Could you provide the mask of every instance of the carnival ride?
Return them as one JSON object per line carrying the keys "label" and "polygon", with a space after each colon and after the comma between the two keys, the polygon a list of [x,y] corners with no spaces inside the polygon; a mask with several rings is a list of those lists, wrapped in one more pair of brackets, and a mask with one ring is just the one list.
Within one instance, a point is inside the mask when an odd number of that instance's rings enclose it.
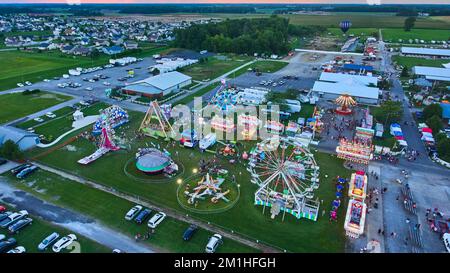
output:
{"label": "carnival ride", "polygon": [[229,133],[233,132],[235,129],[235,125],[233,120],[228,118],[220,117],[222,116],[215,115],[211,120],[211,128],[212,128],[217,131]]}
{"label": "carnival ride", "polygon": [[347,94],[343,94],[336,99],[335,102],[338,106],[336,110],[334,111],[338,114],[343,115],[349,115],[353,112],[352,111],[350,107],[352,107],[356,105],[356,101],[349,95]]}
{"label": "carnival ride", "polygon": [[256,116],[251,115],[247,114],[242,114],[237,117],[238,125],[241,130],[242,139],[245,140],[252,140],[257,139],[254,137],[261,123],[261,120]]}
{"label": "carnival ride", "polygon": [[229,172],[223,169],[222,169],[219,171],[216,179],[213,178],[213,175],[208,172],[201,177],[200,181],[197,182],[195,187],[191,189],[191,184],[186,184],[186,187],[184,193],[187,198],[187,203],[191,205],[195,205],[198,200],[205,200],[209,197],[211,203],[215,204],[222,200],[227,203],[231,201],[225,196],[230,193],[230,189],[224,189],[223,185]]}
{"label": "carnival ride", "polygon": [[232,112],[234,110],[238,100],[237,91],[237,89],[230,86],[227,87],[225,80],[221,80],[222,85],[213,97],[208,104],[213,105],[219,109],[224,113]]}
{"label": "carnival ride", "polygon": [[352,238],[358,238],[364,231],[366,212],[367,206],[363,201],[356,199],[351,199],[348,206],[345,220],[344,224],[344,228],[346,231],[346,235]]}
{"label": "carnival ride", "polygon": [[352,141],[347,140],[343,138],[339,140],[339,146],[336,147],[337,156],[342,159],[353,162],[361,164],[369,164],[369,161],[373,159],[373,149],[372,140],[374,133],[373,129],[368,129],[360,127],[356,127],[355,135]]}
{"label": "carnival ride", "polygon": [[112,139],[113,139],[114,130],[112,130],[109,126],[107,122],[103,127],[102,130],[101,137],[98,148],[94,153],[77,161],[79,163],[85,165],[89,164],[98,159],[107,153],[111,151],[116,151],[120,149],[120,147],[115,144]]}
{"label": "carnival ride", "polygon": [[255,205],[263,205],[263,214],[266,207],[271,207],[271,217],[273,218],[283,210],[283,219],[286,212],[291,214],[297,218],[306,218],[316,221],[318,216],[319,206],[320,202],[317,200],[313,200],[314,196],[313,191],[319,187],[319,167],[315,160],[313,155],[306,147],[287,138],[274,137],[262,141],[251,151],[247,170],[249,171],[252,177],[251,182],[258,185],[258,189],[255,193]]}
{"label": "carnival ride", "polygon": [[113,105],[103,110],[102,109],[100,116],[93,126],[93,129],[92,134],[96,135],[100,135],[102,132],[102,128],[107,124],[111,129],[115,129],[129,122],[129,116],[127,112],[127,111],[116,105]]}
{"label": "carnival ride", "polygon": [[199,138],[196,130],[194,129],[188,129],[184,131],[181,133],[180,144],[184,146],[185,147],[192,148],[196,146],[199,142],[198,138]]}
{"label": "carnival ride", "polygon": [[151,175],[163,173],[169,176],[176,174],[178,171],[178,165],[171,159],[170,154],[166,151],[163,152],[155,148],[140,148],[136,154],[135,158],[136,160],[136,168],[142,172],[146,174],[151,174]]}
{"label": "carnival ride", "polygon": [[161,107],[156,100],[151,102],[149,107],[143,120],[138,130],[146,135],[153,137],[162,137],[166,139],[174,138],[175,133],[169,121],[170,115],[170,110],[167,106]]}
{"label": "carnival ride", "polygon": [[348,193],[349,197],[361,200],[364,200],[366,196],[367,188],[367,176],[364,171],[356,171],[358,172],[352,174],[351,176]]}
{"label": "carnival ride", "polygon": [[216,150],[216,153],[220,156],[226,159],[230,159],[232,160],[237,158],[237,153],[238,155],[239,150],[236,144],[234,143],[228,142],[226,143],[221,141],[217,141],[218,146]]}

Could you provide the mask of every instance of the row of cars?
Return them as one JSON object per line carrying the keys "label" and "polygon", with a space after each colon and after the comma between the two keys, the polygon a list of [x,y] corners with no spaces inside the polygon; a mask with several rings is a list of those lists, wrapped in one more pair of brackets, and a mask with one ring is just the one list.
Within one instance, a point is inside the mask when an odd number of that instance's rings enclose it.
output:
{"label": "row of cars", "polygon": [[[125,216],[125,220],[129,221],[134,220],[138,224],[144,223],[151,213],[151,209],[145,208],[139,205],[136,205],[127,212]],[[205,252],[210,253],[214,253],[217,249],[219,245],[223,243],[222,236],[219,234],[215,234],[211,237],[210,237],[205,249]],[[152,216],[148,222],[148,227],[154,229],[166,218],[166,214],[162,212],[158,212]],[[197,232],[198,228],[196,225],[191,225],[183,232],[182,239],[185,241],[189,241],[193,236]]]}
{"label": "row of cars", "polygon": [[34,172],[38,170],[39,167],[35,166],[37,165],[29,164],[23,164],[16,167],[11,170],[11,173],[17,177],[17,178],[22,179]]}
{"label": "row of cars", "polygon": [[[33,219],[29,217],[27,210],[23,210],[16,212],[7,211],[5,207],[0,206],[0,227],[8,230],[11,235],[16,234],[24,228],[32,224]],[[77,240],[76,234],[70,234],[61,238],[59,234],[54,232],[42,240],[38,246],[38,250],[43,251],[52,246],[53,252],[57,253],[66,248],[75,241]],[[0,253],[22,253],[26,252],[25,247],[21,246],[16,247],[17,243],[16,239],[11,237],[11,238],[6,239],[6,235],[0,234]]]}
{"label": "row of cars", "polygon": [[285,81],[281,80],[272,80],[264,81],[264,80],[259,83],[259,84],[265,86],[271,86],[275,87],[277,86],[281,86],[285,84]]}
{"label": "row of cars", "polygon": [[19,87],[30,86],[33,84],[29,81],[24,82],[26,83],[17,83],[18,88]]}

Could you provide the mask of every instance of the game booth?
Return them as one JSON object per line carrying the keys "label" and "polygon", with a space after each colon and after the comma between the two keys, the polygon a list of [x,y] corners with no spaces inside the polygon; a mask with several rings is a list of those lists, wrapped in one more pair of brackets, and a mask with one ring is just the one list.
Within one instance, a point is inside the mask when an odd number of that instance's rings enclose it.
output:
{"label": "game booth", "polygon": [[352,238],[357,238],[364,233],[364,230],[367,206],[364,202],[356,199],[351,199],[348,206],[345,220],[344,224],[344,228],[346,231],[346,235]]}
{"label": "game booth", "polygon": [[367,176],[364,171],[356,171],[358,172],[352,174],[351,177],[349,187],[348,194],[350,198],[354,198],[360,200],[364,200],[366,196],[367,188]]}
{"label": "game booth", "polygon": [[95,135],[99,135],[102,133],[102,129],[105,125],[105,123],[109,123],[107,124],[112,128],[110,129],[115,129],[129,122],[129,116],[127,112],[127,111],[116,105],[114,105],[102,110],[102,111],[99,118],[95,124],[93,125],[93,129],[92,134]]}

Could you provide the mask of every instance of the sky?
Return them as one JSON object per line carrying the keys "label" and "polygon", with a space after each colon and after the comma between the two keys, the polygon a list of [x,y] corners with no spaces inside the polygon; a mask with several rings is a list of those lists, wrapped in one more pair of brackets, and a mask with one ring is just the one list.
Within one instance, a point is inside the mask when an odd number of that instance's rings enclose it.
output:
{"label": "sky", "polygon": [[130,3],[300,3],[315,3],[338,4],[346,3],[355,4],[367,4],[379,2],[383,4],[449,4],[450,0],[0,0],[0,3],[73,3],[81,2],[82,3],[119,3],[123,4]]}

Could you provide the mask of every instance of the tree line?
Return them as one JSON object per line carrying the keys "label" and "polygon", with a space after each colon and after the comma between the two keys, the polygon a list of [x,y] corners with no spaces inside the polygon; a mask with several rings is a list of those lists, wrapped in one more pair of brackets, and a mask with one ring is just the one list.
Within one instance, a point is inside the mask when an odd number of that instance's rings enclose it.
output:
{"label": "tree line", "polygon": [[175,30],[175,37],[174,46],[200,51],[201,50],[206,50],[214,52],[244,54],[252,54],[256,53],[265,54],[285,54],[290,50],[288,40],[291,35],[302,36],[313,35],[318,32],[326,29],[322,27],[312,26],[305,27],[303,26],[296,26],[289,24],[289,19],[275,16],[264,18],[228,20],[214,24],[198,25],[193,25],[185,29],[179,29]]}

